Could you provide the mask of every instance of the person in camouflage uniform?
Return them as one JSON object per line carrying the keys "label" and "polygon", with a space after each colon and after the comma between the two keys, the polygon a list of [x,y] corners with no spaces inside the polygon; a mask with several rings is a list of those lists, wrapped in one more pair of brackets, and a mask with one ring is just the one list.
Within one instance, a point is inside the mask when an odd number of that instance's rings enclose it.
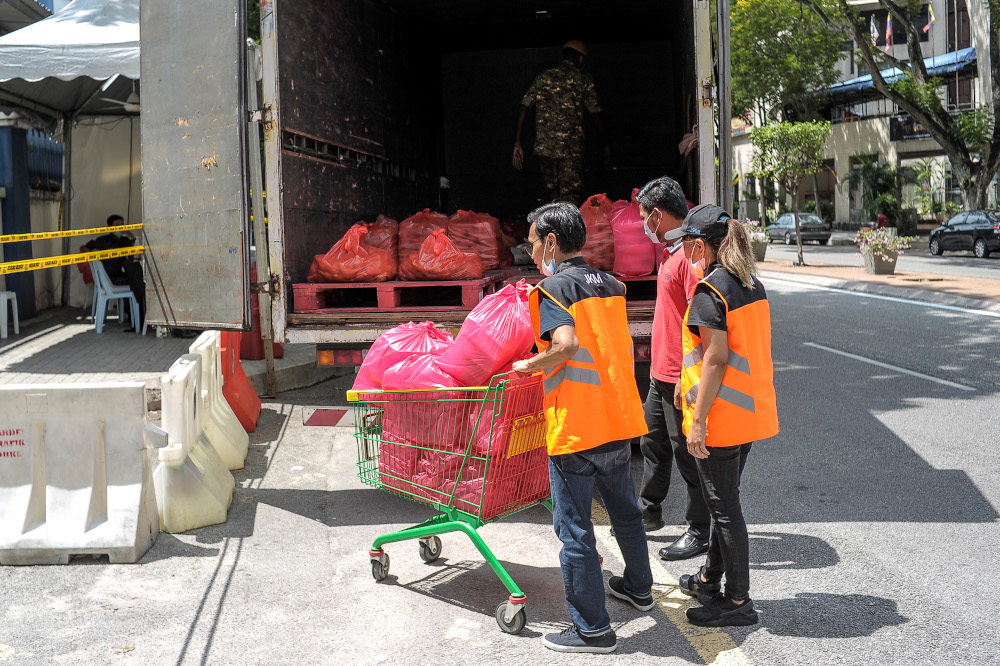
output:
{"label": "person in camouflage uniform", "polygon": [[540,159],[543,182],[548,198],[554,201],[566,201],[578,205],[582,199],[584,160],[584,112],[592,114],[605,136],[605,160],[610,159],[610,146],[593,79],[581,70],[587,50],[583,42],[571,41],[564,45],[562,63],[544,71],[536,77],[522,99],[517,121],[512,165],[519,170],[523,167],[524,152],[520,141],[527,112],[532,106],[536,107],[536,136],[534,152]]}

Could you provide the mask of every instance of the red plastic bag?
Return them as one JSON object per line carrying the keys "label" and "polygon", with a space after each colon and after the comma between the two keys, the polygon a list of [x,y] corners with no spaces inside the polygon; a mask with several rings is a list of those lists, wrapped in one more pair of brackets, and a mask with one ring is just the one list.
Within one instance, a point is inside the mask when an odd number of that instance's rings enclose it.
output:
{"label": "red plastic bag", "polygon": [[387,369],[412,356],[442,352],[452,344],[453,338],[449,333],[437,329],[432,322],[426,321],[417,324],[412,322],[398,326],[382,334],[373,344],[359,369],[353,386],[353,390],[378,390],[383,388],[383,377]]}
{"label": "red plastic bag", "polygon": [[448,237],[461,252],[477,254],[482,261],[484,270],[490,270],[498,268],[500,264],[501,231],[499,221],[495,218],[486,214],[478,214],[472,211],[459,210],[449,218],[448,229]]}
{"label": "red plastic bag", "polygon": [[315,257],[307,277],[308,282],[319,283],[362,282],[383,282],[394,278],[396,274],[395,262],[387,251],[371,247],[362,243],[362,237],[369,232],[363,225],[356,224],[349,229],[343,238],[339,241],[324,255],[319,255]]}
{"label": "red plastic bag", "polygon": [[[461,252],[449,239],[444,230],[436,230],[428,237],[417,251],[411,253],[400,264],[398,274],[400,279],[413,281],[426,280],[469,280],[482,278],[484,274],[483,264],[478,255]],[[401,239],[400,250],[404,246]]]}
{"label": "red plastic bag", "polygon": [[589,265],[599,270],[611,272],[614,267],[614,245],[613,234],[609,219],[612,203],[605,194],[597,194],[588,198],[580,208],[581,214],[587,227],[587,238],[583,251],[583,257]]}
{"label": "red plastic bag", "polygon": [[425,209],[400,222],[398,226],[398,259],[400,264],[415,251],[419,249],[427,238],[436,230],[446,230],[448,226],[448,216]]}
{"label": "red plastic bag", "polygon": [[528,301],[529,286],[522,280],[516,285],[508,285],[496,293],[485,297],[466,317],[455,343],[443,352],[437,360],[437,366],[457,380],[460,386],[485,386],[493,376],[528,352],[535,343]]}
{"label": "red plastic bag", "polygon": [[399,227],[397,221],[380,214],[375,222],[368,226],[369,234],[364,237],[362,242],[366,245],[387,251],[393,257],[398,259],[398,249]]}
{"label": "red plastic bag", "polygon": [[614,274],[625,277],[636,277],[648,275],[655,269],[655,247],[644,231],[644,223],[637,200],[638,188],[632,191],[631,202],[617,201],[612,206],[610,214],[610,223],[613,231],[614,247]]}

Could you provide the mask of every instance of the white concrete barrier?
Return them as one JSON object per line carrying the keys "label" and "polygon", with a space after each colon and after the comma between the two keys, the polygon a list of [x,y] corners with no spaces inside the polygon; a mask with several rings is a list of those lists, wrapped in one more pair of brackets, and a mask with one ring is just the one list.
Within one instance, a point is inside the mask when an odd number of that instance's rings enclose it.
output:
{"label": "white concrete barrier", "polygon": [[204,403],[203,416],[203,430],[230,470],[243,468],[248,453],[249,437],[222,393],[223,381],[221,363],[221,333],[217,331],[204,331],[189,348],[190,353],[200,355],[202,359],[202,395]]}
{"label": "white concrete barrier", "polygon": [[151,474],[151,449],[166,446],[166,432],[146,422],[145,386],[142,382],[0,386],[0,565],[65,564],[76,554],[107,554],[112,563],[134,563],[151,547],[158,533],[158,518]]}
{"label": "white concrete barrier", "polygon": [[168,436],[168,445],[159,451],[159,462],[153,473],[153,478],[159,515],[159,529],[173,533],[225,522],[235,487],[233,476],[211,444],[203,435],[203,402],[201,398],[201,356],[193,354],[186,354],[178,358],[161,380],[162,422]]}

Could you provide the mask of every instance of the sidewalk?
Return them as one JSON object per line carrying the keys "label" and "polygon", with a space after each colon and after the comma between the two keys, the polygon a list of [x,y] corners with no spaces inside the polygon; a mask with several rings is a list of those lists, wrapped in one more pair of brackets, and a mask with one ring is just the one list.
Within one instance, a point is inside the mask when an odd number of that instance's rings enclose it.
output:
{"label": "sidewalk", "polygon": [[[892,275],[872,275],[865,272],[859,256],[857,266],[835,265],[808,261],[806,266],[794,266],[792,261],[768,259],[757,264],[763,278],[790,280],[814,285],[923,301],[969,308],[1000,312],[1000,280],[931,273],[898,270]],[[831,239],[831,245],[852,245],[853,233],[836,231]]]}
{"label": "sidewalk", "polygon": [[[44,311],[34,318],[21,322],[19,335],[15,335],[11,327],[6,340],[0,340],[0,384],[31,384],[122,381],[140,381],[146,383],[147,389],[158,390],[160,378],[180,355],[187,353],[193,339],[167,337],[157,338],[150,327],[145,336],[127,332],[113,319],[106,321],[103,333],[98,335],[85,310],[77,308],[57,308]],[[331,369],[316,367],[314,345],[286,345],[284,358],[276,359],[279,392],[312,385],[339,373]],[[266,381],[265,362],[243,360],[243,368],[257,392],[262,394]]]}

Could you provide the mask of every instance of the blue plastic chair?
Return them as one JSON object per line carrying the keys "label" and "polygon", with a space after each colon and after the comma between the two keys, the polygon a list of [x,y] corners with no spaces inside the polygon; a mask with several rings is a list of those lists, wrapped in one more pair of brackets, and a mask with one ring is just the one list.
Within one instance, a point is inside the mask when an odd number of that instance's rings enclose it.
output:
{"label": "blue plastic chair", "polygon": [[[130,303],[133,326],[139,319],[139,307],[138,302],[129,285],[116,285],[111,282],[101,261],[93,260],[89,262],[94,278],[94,304],[95,308],[94,319],[97,333],[101,335],[108,306],[111,301],[117,301],[119,319],[123,320],[124,305],[127,299]],[[146,334],[146,322],[142,324],[142,335]]]}

